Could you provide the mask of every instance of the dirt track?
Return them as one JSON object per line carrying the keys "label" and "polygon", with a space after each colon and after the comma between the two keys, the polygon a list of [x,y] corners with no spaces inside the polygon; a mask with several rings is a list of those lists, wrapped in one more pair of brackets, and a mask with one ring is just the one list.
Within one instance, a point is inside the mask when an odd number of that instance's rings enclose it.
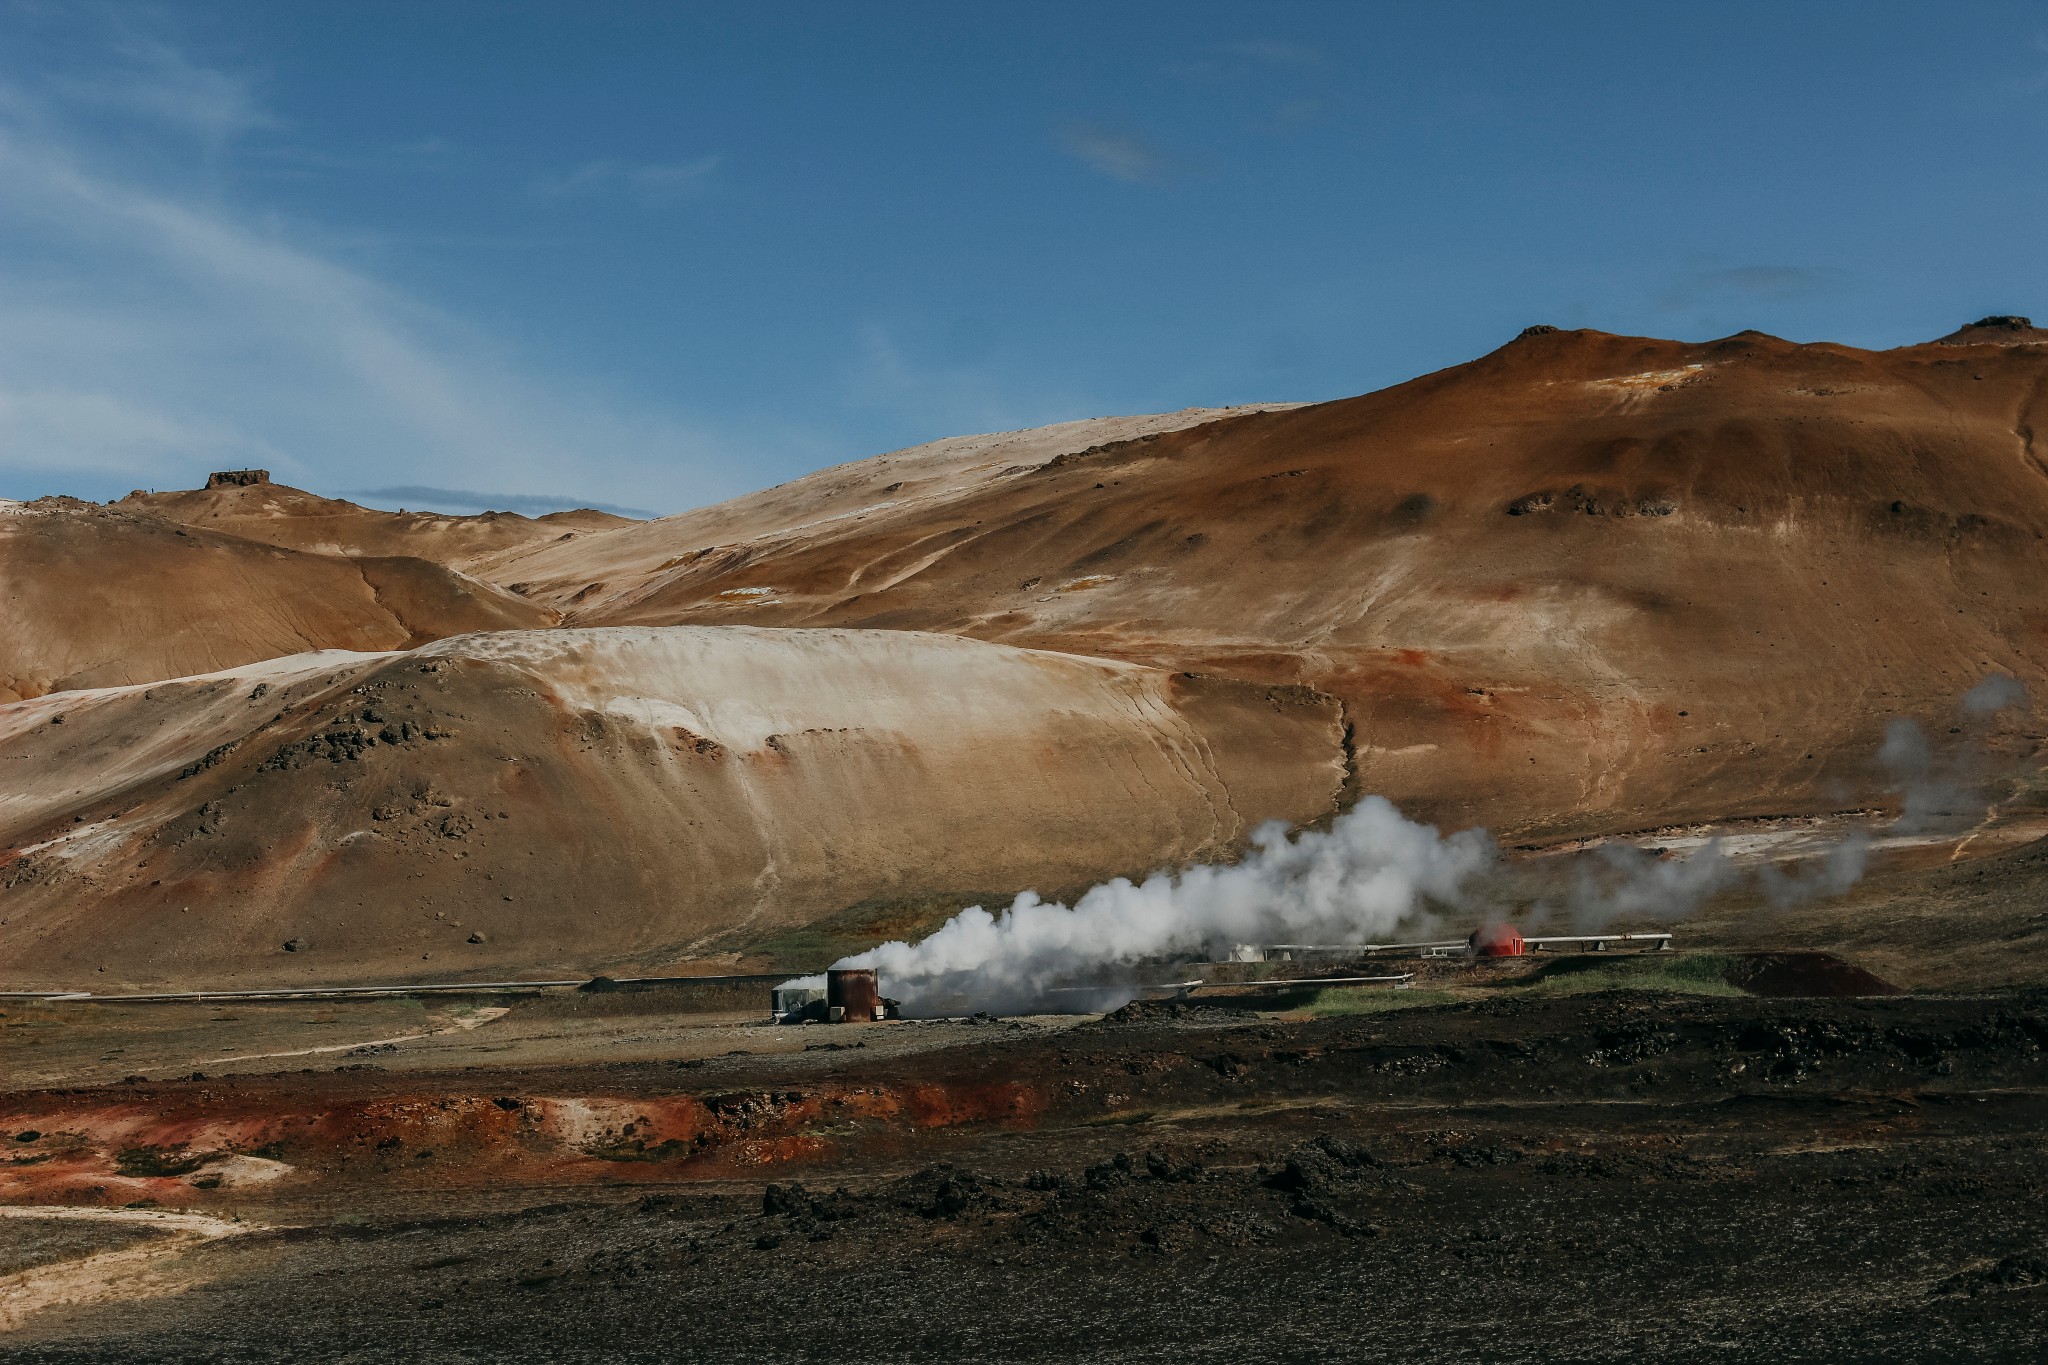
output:
{"label": "dirt track", "polygon": [[[177,1264],[200,1291],[35,1321],[9,1344],[19,1360],[313,1359],[648,1360],[1629,1359],[2031,1359],[2048,1323],[2048,1222],[2042,1215],[2048,993],[1959,999],[1767,1000],[1636,994],[1514,999],[1308,1021],[1156,1007],[1057,1033],[998,1025],[955,1031],[935,1050],[813,1052],[709,1061],[391,1075],[366,1070],[8,1097],[47,1132],[120,1104],[179,1119],[269,1116],[283,1124],[264,1151],[293,1173],[263,1185],[204,1190],[156,1176],[166,1201],[300,1227],[187,1250]],[[551,1147],[541,1099],[577,1096],[615,1116],[576,1135],[577,1155]],[[660,1137],[685,1109],[711,1117],[684,1141]]]}

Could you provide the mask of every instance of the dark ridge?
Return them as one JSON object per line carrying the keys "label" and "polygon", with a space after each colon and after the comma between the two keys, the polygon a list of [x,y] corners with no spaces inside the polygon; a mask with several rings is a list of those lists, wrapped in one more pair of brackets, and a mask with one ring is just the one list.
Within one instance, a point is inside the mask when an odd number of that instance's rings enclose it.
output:
{"label": "dark ridge", "polygon": [[2026,345],[2048,343],[2048,329],[2036,328],[2029,317],[2018,315],[1990,315],[1971,323],[1946,336],[1937,339],[1935,344],[1952,345]]}

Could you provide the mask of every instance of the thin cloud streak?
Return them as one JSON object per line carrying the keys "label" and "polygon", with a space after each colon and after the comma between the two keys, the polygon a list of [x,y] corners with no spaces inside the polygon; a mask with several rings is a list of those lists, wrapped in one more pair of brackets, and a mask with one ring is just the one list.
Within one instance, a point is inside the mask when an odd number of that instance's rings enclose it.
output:
{"label": "thin cloud streak", "polygon": [[1133,184],[1157,184],[1169,179],[1175,167],[1171,159],[1134,131],[1094,123],[1074,122],[1060,128],[1060,141],[1063,149],[1097,172],[1110,178]]}
{"label": "thin cloud streak", "polygon": [[[0,86],[0,321],[0,477],[12,492],[109,491],[120,486],[177,486],[225,464],[262,463],[297,483],[334,484],[321,470],[390,477],[430,471],[553,501],[545,490],[582,469],[596,494],[610,487],[681,508],[736,493],[724,443],[668,413],[626,411],[571,382],[542,379],[481,331],[305,244],[307,235],[212,199],[164,191],[155,182],[187,184],[225,144],[248,130],[275,126],[232,76],[195,67],[167,49],[148,49],[146,62],[124,61],[99,76],[68,74],[32,88]],[[126,161],[117,150],[140,136],[161,146],[145,165]]]}
{"label": "thin cloud streak", "polygon": [[993,347],[973,363],[960,361],[956,335],[926,333],[923,345],[905,341],[892,326],[875,320],[857,329],[850,339],[852,347],[840,373],[838,389],[847,407],[890,415],[909,444],[968,434],[1013,431],[1125,410],[1105,395],[1022,372],[1014,359]]}
{"label": "thin cloud streak", "polygon": [[532,192],[542,197],[559,198],[624,190],[649,198],[670,197],[699,188],[722,164],[722,156],[713,154],[684,162],[630,164],[608,159],[594,160],[562,176],[541,178],[531,185]]}
{"label": "thin cloud streak", "polygon": [[113,47],[121,63],[117,67],[90,74],[67,73],[52,77],[48,88],[64,102],[132,115],[196,135],[215,154],[231,140],[255,131],[281,129],[284,124],[258,105],[246,82],[228,73],[194,64],[174,47],[125,25],[119,25]]}

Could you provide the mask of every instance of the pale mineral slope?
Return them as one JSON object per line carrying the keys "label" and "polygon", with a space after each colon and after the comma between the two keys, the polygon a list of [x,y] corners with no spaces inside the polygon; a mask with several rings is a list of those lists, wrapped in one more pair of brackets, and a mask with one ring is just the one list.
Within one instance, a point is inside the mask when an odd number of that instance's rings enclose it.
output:
{"label": "pale mineral slope", "polygon": [[149,686],[76,692],[0,706],[0,978],[11,986],[244,985],[564,974],[655,968],[870,898],[958,889],[1052,887],[1225,855],[1259,820],[1308,820],[1331,811],[1344,781],[1343,727],[1335,704],[1311,691],[1206,681],[1148,668],[911,632],[613,628],[476,634],[397,653],[323,655]]}
{"label": "pale mineral slope", "polygon": [[[1484,822],[1515,837],[1647,827],[1695,818],[1830,809],[1896,799],[1874,754],[1893,715],[1947,727],[1957,697],[1993,669],[2048,686],[2048,414],[2048,348],[2010,330],[1970,328],[1956,341],[1878,352],[1744,334],[1704,343],[1538,330],[1476,361],[1363,397],[1167,430],[697,554],[654,523],[631,530],[637,562],[568,558],[611,553],[604,539],[542,555],[574,621],[594,623],[744,622],[910,628],[1318,687],[1344,700],[1356,729],[1360,784],[1446,823]],[[1990,742],[2018,762],[2042,742],[2035,714],[2012,710]]]}

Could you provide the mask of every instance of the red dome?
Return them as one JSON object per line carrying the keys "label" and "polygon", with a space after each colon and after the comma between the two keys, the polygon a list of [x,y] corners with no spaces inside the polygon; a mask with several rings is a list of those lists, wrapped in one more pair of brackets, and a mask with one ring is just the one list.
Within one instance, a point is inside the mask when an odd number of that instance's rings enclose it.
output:
{"label": "red dome", "polygon": [[1527,950],[1523,937],[1514,926],[1507,924],[1496,924],[1478,928],[1467,941],[1475,956],[1485,958],[1523,956]]}

